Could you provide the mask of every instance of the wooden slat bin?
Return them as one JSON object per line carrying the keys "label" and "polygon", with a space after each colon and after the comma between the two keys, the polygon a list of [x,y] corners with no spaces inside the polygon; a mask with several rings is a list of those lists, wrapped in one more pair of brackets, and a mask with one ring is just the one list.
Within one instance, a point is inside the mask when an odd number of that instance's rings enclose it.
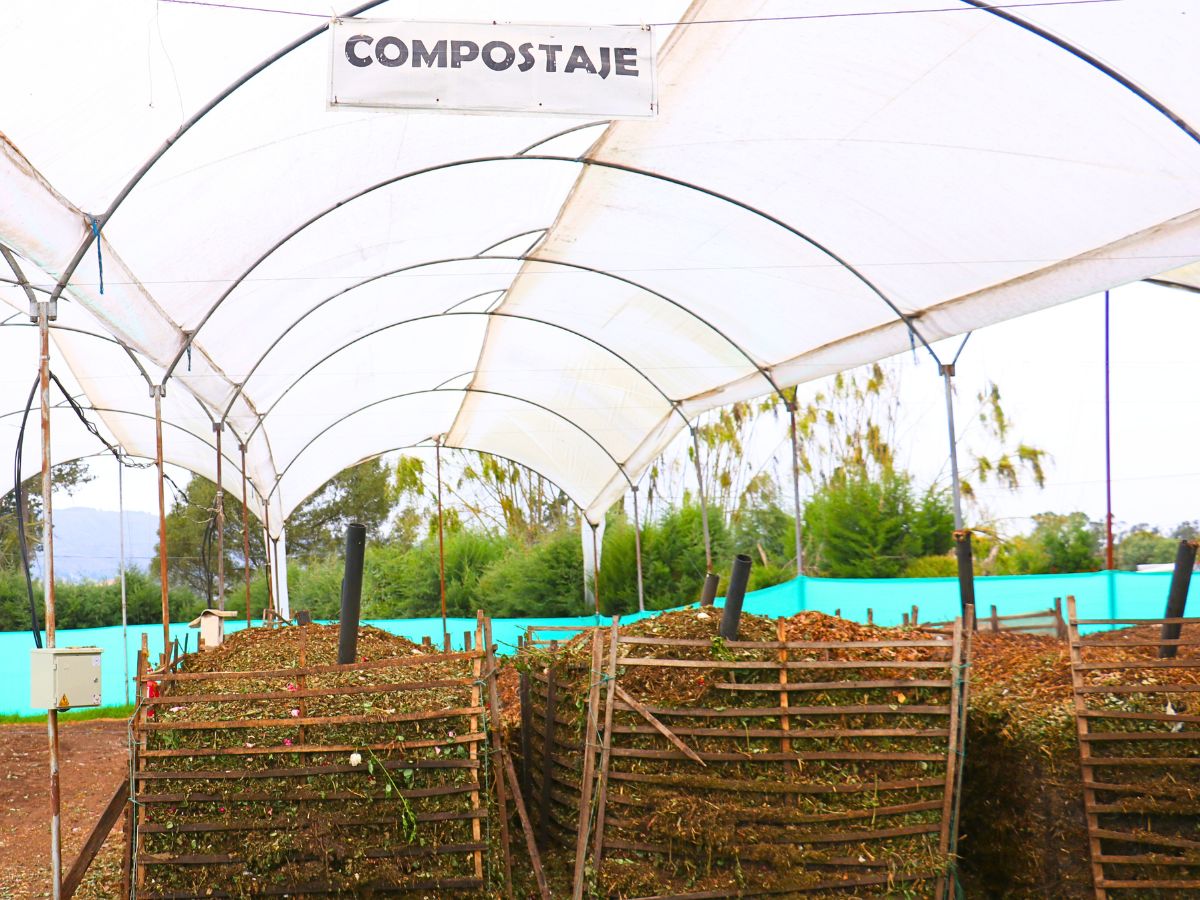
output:
{"label": "wooden slat bin", "polygon": [[450,654],[397,644],[395,654],[345,665],[308,663],[314,640],[329,641],[331,629],[310,625],[262,631],[258,639],[294,642],[299,651],[289,665],[251,671],[191,671],[186,663],[177,671],[149,672],[144,658],[139,668],[139,696],[145,698],[148,684],[156,681],[161,696],[142,700],[135,722],[135,896],[141,898],[351,894],[418,890],[436,894],[475,893],[506,881],[500,861],[510,850],[486,840],[506,812],[497,808],[497,758],[488,745],[489,688],[494,680],[480,618],[472,651]]}
{"label": "wooden slat bin", "polygon": [[[585,776],[569,797],[580,806],[562,839],[576,846],[574,897],[735,897],[766,891],[790,895],[816,891],[879,892],[897,886],[910,896],[948,896],[964,692],[962,682],[968,645],[960,623],[949,636],[908,633],[902,640],[810,641],[788,639],[788,622],[752,619],[755,640],[723,641],[714,637],[716,618],[687,638],[652,636],[641,625],[610,627],[576,641],[570,658],[589,662],[590,671],[559,690],[557,701],[583,710],[571,718],[592,756],[572,771]],[[691,610],[659,618],[669,632],[674,616],[696,616]]]}
{"label": "wooden slat bin", "polygon": [[[1200,618],[1173,619],[1079,620],[1073,597],[1068,599],[1072,676],[1095,897],[1200,896],[1200,651]],[[1080,626],[1141,626],[1134,631],[1109,629],[1081,635]],[[1180,637],[1162,637],[1167,624],[1181,625]],[[1159,647],[1178,647],[1176,658],[1160,659]]]}

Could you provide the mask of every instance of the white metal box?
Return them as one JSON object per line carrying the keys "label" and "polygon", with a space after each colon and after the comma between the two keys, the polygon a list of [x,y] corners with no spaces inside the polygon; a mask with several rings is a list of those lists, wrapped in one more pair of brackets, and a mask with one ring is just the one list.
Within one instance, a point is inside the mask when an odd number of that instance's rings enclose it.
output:
{"label": "white metal box", "polygon": [[31,653],[31,706],[36,709],[65,709],[73,707],[95,707],[101,705],[101,647],[56,647],[55,648],[33,649]]}

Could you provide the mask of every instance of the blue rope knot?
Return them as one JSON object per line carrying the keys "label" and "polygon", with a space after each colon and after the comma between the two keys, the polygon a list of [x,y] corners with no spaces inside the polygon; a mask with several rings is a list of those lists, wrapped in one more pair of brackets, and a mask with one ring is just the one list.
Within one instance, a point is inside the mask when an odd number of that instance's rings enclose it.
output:
{"label": "blue rope knot", "polygon": [[99,294],[104,295],[103,267],[102,252],[102,243],[100,237],[100,226],[94,216],[88,216],[92,233],[95,240],[97,252],[97,260],[99,276]]}

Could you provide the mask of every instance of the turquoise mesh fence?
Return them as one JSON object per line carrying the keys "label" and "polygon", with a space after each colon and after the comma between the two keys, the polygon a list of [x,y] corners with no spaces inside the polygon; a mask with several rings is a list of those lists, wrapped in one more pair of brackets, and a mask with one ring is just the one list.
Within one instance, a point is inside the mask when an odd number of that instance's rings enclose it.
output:
{"label": "turquoise mesh fence", "polygon": [[[920,621],[952,620],[959,612],[958,584],[954,578],[904,579],[843,579],[803,578],[747,594],[744,609],[753,614],[777,617],[812,610],[832,614],[838,609],[844,617],[865,623],[869,607],[877,624],[897,625],[914,604],[919,608]],[[986,616],[994,603],[1000,616],[1051,608],[1055,597],[1076,596],[1080,618],[1154,617],[1163,616],[1171,573],[1102,572],[1064,575],[982,577],[975,580],[979,616]],[[0,713],[34,713],[29,706],[29,651],[34,646],[29,632],[0,632]],[[58,646],[100,646],[103,651],[103,704],[116,706],[124,702],[121,627],[57,631]],[[587,625],[596,621],[591,615],[575,618],[494,619],[492,632],[502,654],[512,651],[520,634],[530,625]],[[441,618],[365,621],[418,642],[427,635],[439,646],[442,641]],[[142,633],[148,634],[152,659],[162,651],[162,625],[131,626],[128,630],[129,672],[134,672]],[[448,625],[454,648],[462,648],[464,632],[474,629],[474,618],[450,618]],[[195,648],[197,632],[180,623],[171,625],[171,639],[188,640],[189,648]],[[226,624],[228,633],[244,627],[244,621]],[[1189,610],[1195,616],[1200,599],[1195,600]],[[633,621],[643,616],[634,614],[621,621]]]}

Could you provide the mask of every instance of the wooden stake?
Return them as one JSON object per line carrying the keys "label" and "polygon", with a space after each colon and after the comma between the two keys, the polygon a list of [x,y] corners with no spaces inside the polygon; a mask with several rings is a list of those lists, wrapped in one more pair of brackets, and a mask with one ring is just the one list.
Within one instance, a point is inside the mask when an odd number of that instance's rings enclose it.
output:
{"label": "wooden stake", "polygon": [[640,715],[681,752],[690,759],[702,766],[707,767],[705,762],[686,744],[658,719],[642,704],[630,695],[618,684],[614,684],[614,689],[616,696]]}
{"label": "wooden stake", "polygon": [[550,892],[545,876],[532,826],[525,803],[519,789],[515,772],[510,758],[504,756],[505,773],[514,796],[514,801],[526,840],[526,844],[532,866],[538,885],[542,900],[550,900]]}
{"label": "wooden stake", "polygon": [[476,616],[483,639],[483,649],[487,670],[486,679],[490,720],[488,730],[491,735],[494,774],[505,871],[504,887],[506,898],[512,899],[512,866],[507,799],[504,781],[504,767],[503,762],[505,750],[501,738],[501,717],[496,679],[497,665],[494,654],[490,621],[480,611]]}
{"label": "wooden stake", "polygon": [[1089,719],[1083,713],[1087,712],[1086,701],[1080,689],[1083,685],[1082,662],[1075,597],[1068,594],[1067,601],[1073,697],[1080,751],[1081,767],[1084,784],[1085,813],[1089,832],[1089,847],[1093,880],[1096,900],[1107,900],[1107,891],[1102,885],[1104,880],[1103,865],[1098,861],[1102,853],[1101,839],[1095,834],[1099,829],[1099,818],[1092,810],[1096,803],[1095,790],[1086,785],[1095,782],[1094,770],[1091,764],[1091,746],[1088,737],[1090,726]]}
{"label": "wooden stake", "polygon": [[600,879],[603,856],[609,768],[612,748],[613,720],[614,714],[619,636],[619,616],[614,616],[611,624],[604,728],[599,776],[596,829],[593,845],[593,867],[598,884]]}
{"label": "wooden stake", "polygon": [[[598,725],[599,688],[602,672],[602,649],[600,628],[593,630],[592,659],[589,675],[590,682],[588,695],[587,720],[583,750],[583,759],[572,896],[574,900],[582,900],[584,889],[585,865],[591,819],[591,803],[594,789],[595,753]],[[548,771],[544,777],[549,777]]]}
{"label": "wooden stake", "polygon": [[[777,619],[777,639],[781,645],[778,657],[780,664],[779,672],[780,694],[780,706],[786,709],[789,705],[787,688],[788,680],[788,672],[787,667],[788,655],[785,619]],[[780,718],[780,728],[786,735],[790,730],[790,717],[785,713]],[[789,753],[793,750],[790,737],[784,736],[781,740],[781,753]],[[787,773],[793,776],[798,773],[798,764],[785,764],[784,768]]]}
{"label": "wooden stake", "polygon": [[[482,655],[477,652],[472,663],[472,673],[474,681],[471,691],[471,706],[477,708],[481,706],[482,694],[480,684],[482,664]],[[471,794],[472,809],[478,812],[481,808],[481,798],[479,790],[479,768],[471,768],[470,775],[474,788]],[[481,850],[473,851],[475,872],[477,878],[483,879],[483,863]],[[472,834],[474,843],[479,844],[482,838],[480,819],[477,817],[472,819]],[[473,742],[468,745],[469,749],[469,759],[474,762],[478,760],[478,742]],[[479,733],[479,714],[472,714],[470,720],[470,733]],[[482,628],[481,623],[477,627]]]}

